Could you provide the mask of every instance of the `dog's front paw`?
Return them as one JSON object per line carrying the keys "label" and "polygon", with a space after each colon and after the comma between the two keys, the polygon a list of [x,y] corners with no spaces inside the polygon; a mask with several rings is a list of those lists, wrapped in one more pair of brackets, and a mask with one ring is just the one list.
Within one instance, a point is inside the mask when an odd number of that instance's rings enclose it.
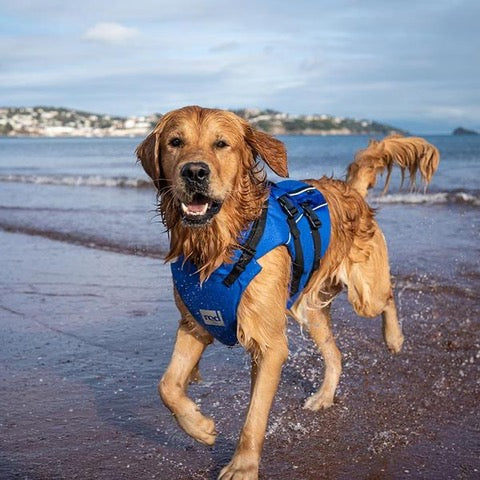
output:
{"label": "dog's front paw", "polygon": [[215,443],[217,433],[215,428],[215,424],[213,419],[203,415],[194,403],[187,411],[185,411],[180,414],[176,414],[175,417],[181,428],[189,435],[199,442],[206,445],[210,446]]}
{"label": "dog's front paw", "polygon": [[404,338],[403,334],[400,333],[400,334],[385,336],[385,341],[387,345],[387,347],[391,353],[396,354],[400,353],[401,350],[404,342]]}
{"label": "dog's front paw", "polygon": [[305,403],[303,408],[308,410],[317,411],[321,409],[325,409],[331,407],[333,404],[333,394],[328,394],[321,389],[320,390],[307,399]]}
{"label": "dog's front paw", "polygon": [[221,470],[218,480],[258,480],[258,469],[259,465],[258,461],[253,460],[247,457],[241,456],[235,456],[229,464]]}

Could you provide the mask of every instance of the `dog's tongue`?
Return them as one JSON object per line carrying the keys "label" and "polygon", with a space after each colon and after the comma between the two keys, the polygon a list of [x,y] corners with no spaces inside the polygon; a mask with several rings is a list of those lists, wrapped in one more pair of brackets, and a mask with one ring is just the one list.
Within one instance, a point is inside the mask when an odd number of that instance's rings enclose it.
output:
{"label": "dog's tongue", "polygon": [[182,202],[182,209],[186,215],[203,215],[208,211],[209,202],[207,198],[201,195],[196,195],[190,203],[186,204]]}
{"label": "dog's tongue", "polygon": [[208,202],[193,201],[193,202],[187,205],[187,209],[189,213],[204,213],[206,210],[208,206]]}

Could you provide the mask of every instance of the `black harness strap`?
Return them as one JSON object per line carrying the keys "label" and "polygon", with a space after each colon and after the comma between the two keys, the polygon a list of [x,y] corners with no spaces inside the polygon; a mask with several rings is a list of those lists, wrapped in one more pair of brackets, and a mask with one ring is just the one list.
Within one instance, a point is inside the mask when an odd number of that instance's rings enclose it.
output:
{"label": "black harness strap", "polygon": [[[310,226],[314,248],[314,258],[311,272],[306,284],[307,284],[311,277],[313,272],[317,270],[320,264],[321,256],[321,237],[319,231],[322,225],[322,224],[317,215],[308,201],[304,201],[301,205],[304,214],[308,221]],[[316,191],[314,187],[310,185],[294,190],[288,193],[289,196],[294,196],[303,193],[311,194],[312,192]]]}
{"label": "black harness strap", "polygon": [[278,198],[279,203],[287,215],[287,223],[293,238],[295,250],[295,257],[292,268],[292,278],[290,291],[290,295],[293,296],[298,292],[300,283],[304,268],[304,259],[300,236],[300,232],[296,223],[295,218],[299,212],[297,208],[287,195],[283,195]]}
{"label": "black harness strap", "polygon": [[268,211],[268,199],[264,205],[262,211],[261,216],[253,222],[250,232],[246,241],[241,247],[242,251],[241,256],[228,275],[224,278],[223,283],[229,288],[237,279],[255,255],[257,246],[263,234],[266,223]]}
{"label": "black harness strap", "polygon": [[320,220],[315,212],[309,203],[306,202],[301,205],[304,211],[304,213],[310,224],[313,243],[314,245],[314,258],[313,267],[311,271],[310,275],[306,283],[307,285],[313,273],[313,272],[317,270],[320,264],[321,254],[321,237],[319,231],[322,225]]}
{"label": "black harness strap", "polygon": [[[276,199],[287,216],[287,223],[292,237],[295,250],[295,258],[292,264],[292,277],[290,289],[290,296],[294,296],[298,292],[301,280],[304,270],[304,256],[300,236],[300,231],[297,225],[296,220],[300,213],[299,208],[293,203],[288,194],[284,194]],[[254,257],[256,253],[256,248],[262,237],[264,232],[268,213],[268,199],[264,205],[262,211],[261,216],[253,222],[250,232],[244,244],[240,247],[242,251],[240,257],[228,275],[224,278],[223,282],[225,286],[229,287],[235,282],[245,269],[248,264]],[[302,212],[309,222],[314,248],[314,256],[313,267],[307,282],[309,281],[313,272],[317,270],[320,264],[321,254],[321,242],[320,229],[322,224],[308,200],[300,205]]]}

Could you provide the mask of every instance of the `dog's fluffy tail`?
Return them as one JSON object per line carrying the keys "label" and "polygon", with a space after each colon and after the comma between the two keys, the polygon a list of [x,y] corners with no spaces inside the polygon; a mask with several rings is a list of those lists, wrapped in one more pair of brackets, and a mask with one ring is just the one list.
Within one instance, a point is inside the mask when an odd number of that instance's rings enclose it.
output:
{"label": "dog's fluffy tail", "polygon": [[357,190],[363,197],[367,196],[367,191],[375,185],[377,175],[383,173],[386,169],[387,173],[382,195],[388,191],[392,170],[395,164],[400,168],[402,176],[402,187],[404,182],[405,172],[409,171],[409,181],[411,190],[415,189],[417,172],[419,172],[423,182],[425,191],[439,165],[440,157],[438,149],[421,137],[406,137],[396,134],[387,137],[381,141],[370,139],[368,147],[356,153],[354,161],[348,166],[347,175],[347,183]]}

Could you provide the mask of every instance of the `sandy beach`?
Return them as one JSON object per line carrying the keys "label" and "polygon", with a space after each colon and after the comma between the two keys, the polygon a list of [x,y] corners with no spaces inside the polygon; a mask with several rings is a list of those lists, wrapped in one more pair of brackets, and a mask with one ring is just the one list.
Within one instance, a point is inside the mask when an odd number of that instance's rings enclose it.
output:
{"label": "sandy beach", "polygon": [[[248,359],[240,348],[229,349],[218,344],[209,348],[202,362],[203,382],[190,388],[193,396],[205,412],[216,418],[219,437],[213,449],[201,446],[182,433],[157,397],[156,384],[168,361],[178,317],[173,305],[168,266],[155,259],[109,252],[21,234],[0,233],[3,254],[0,287],[1,308],[0,479],[213,479],[232,454],[245,410],[249,388]],[[388,354],[381,339],[380,321],[356,318],[343,297],[337,300],[333,314],[336,336],[344,358],[344,369],[335,405],[329,410],[315,414],[301,409],[304,399],[318,386],[324,365],[309,341],[292,322],[289,326],[290,354],[270,419],[260,475],[262,479],[443,478],[478,478],[480,467],[478,455],[478,407],[479,313],[478,290],[467,291],[428,285],[425,280],[414,276],[397,281],[397,295],[406,338],[405,351],[395,358]]]}

